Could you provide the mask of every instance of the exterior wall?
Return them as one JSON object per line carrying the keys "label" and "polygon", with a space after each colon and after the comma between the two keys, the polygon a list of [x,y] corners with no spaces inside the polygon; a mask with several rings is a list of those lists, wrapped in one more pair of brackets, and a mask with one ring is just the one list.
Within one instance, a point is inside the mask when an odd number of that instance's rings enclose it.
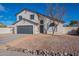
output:
{"label": "exterior wall", "polygon": [[[57,26],[57,31],[54,32],[54,35],[63,35],[64,33],[64,28],[62,23],[58,23],[60,24]],[[52,27],[49,27],[48,31],[47,32],[48,34],[52,34]]]}
{"label": "exterior wall", "polygon": [[73,32],[71,33],[74,34],[76,33],[71,30],[73,30],[75,30],[76,31],[78,27],[64,27],[64,34],[67,34],[71,31]]}
{"label": "exterior wall", "polygon": [[[54,22],[53,21],[47,18],[45,18],[44,22],[45,20],[44,24],[44,28],[47,29],[47,34],[52,34],[52,27],[49,27],[50,23]],[[57,31],[54,32],[55,35],[60,35],[64,34],[64,30],[63,23],[60,22],[58,26],[57,27]],[[56,21],[55,21],[54,20],[55,24],[59,23]]]}
{"label": "exterior wall", "polygon": [[38,25],[34,25],[34,31],[33,29],[34,33],[35,34],[39,34],[40,33],[39,28],[39,26]]}
{"label": "exterior wall", "polygon": [[[17,22],[19,20],[19,16],[23,16],[21,17],[35,22],[38,22],[38,18],[37,14],[29,11],[23,10],[25,11],[23,11],[17,15]],[[32,19],[30,19],[30,15],[34,15],[34,20]]]}
{"label": "exterior wall", "polygon": [[44,32],[47,31],[50,23],[50,19],[46,18],[45,17],[44,24]]}
{"label": "exterior wall", "polygon": [[12,28],[0,28],[0,34],[12,34]]}
{"label": "exterior wall", "polygon": [[38,29],[38,25],[35,25],[29,22],[22,20],[21,21],[17,23],[14,25],[13,24],[15,34],[17,34],[17,26],[29,25],[33,25],[33,34],[35,34],[39,33]]}
{"label": "exterior wall", "polygon": [[64,30],[63,23],[59,23],[58,27],[57,28],[57,32],[55,34],[59,35],[63,35],[64,34]]}
{"label": "exterior wall", "polygon": [[[45,17],[44,22],[44,27],[47,31],[47,34],[52,34],[52,27],[49,27],[50,23],[54,22],[53,21]],[[60,35],[64,34],[64,30],[63,23],[60,22],[58,26],[57,27],[57,31],[54,32],[55,35]],[[54,20],[55,24],[59,23],[56,21],[55,21]],[[45,30],[44,31],[45,33]]]}

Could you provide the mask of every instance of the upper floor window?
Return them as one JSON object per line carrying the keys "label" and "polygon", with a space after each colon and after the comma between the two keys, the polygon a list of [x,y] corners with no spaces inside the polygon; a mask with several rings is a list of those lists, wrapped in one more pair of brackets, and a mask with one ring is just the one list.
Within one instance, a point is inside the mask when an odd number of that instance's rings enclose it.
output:
{"label": "upper floor window", "polygon": [[19,20],[22,20],[22,16],[19,16]]}
{"label": "upper floor window", "polygon": [[40,24],[44,24],[44,21],[42,20],[40,20]]}
{"label": "upper floor window", "polygon": [[34,15],[30,15],[30,19],[34,19]]}

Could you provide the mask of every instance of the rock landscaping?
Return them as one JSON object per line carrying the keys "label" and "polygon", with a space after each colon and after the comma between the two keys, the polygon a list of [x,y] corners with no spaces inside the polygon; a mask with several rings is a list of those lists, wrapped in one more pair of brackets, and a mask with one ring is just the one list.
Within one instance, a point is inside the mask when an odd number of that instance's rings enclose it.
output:
{"label": "rock landscaping", "polygon": [[[24,35],[20,36],[22,35],[18,36],[22,38],[13,39],[11,40],[11,36],[9,40],[11,41],[8,41],[3,45],[2,43],[2,47],[0,44],[0,55],[12,55],[19,56],[17,55],[24,56],[78,56],[79,54],[79,36],[65,35],[53,35],[55,36],[50,35],[46,35],[42,34],[44,35]],[[3,42],[6,40],[2,39],[0,39],[4,41]],[[12,37],[14,37],[13,35]],[[6,51],[3,51],[4,50]]]}
{"label": "rock landscaping", "polygon": [[18,52],[25,53],[25,55],[30,56],[78,56],[79,55],[79,51],[70,52],[66,51],[61,51],[63,52],[57,51],[55,51],[43,49],[33,50],[25,49],[19,48],[9,47],[5,50],[9,51],[13,51]]}

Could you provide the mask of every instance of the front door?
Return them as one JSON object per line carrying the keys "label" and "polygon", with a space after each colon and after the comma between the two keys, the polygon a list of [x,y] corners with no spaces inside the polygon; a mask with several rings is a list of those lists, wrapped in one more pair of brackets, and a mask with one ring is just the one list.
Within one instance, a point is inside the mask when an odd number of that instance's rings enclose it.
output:
{"label": "front door", "polygon": [[44,26],[42,25],[40,25],[40,33],[44,33]]}

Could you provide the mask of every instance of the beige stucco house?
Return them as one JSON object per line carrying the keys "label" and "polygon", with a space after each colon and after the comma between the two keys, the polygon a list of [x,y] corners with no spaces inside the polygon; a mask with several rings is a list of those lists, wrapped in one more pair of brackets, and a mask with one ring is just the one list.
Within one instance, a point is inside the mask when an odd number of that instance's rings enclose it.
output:
{"label": "beige stucco house", "polygon": [[[21,11],[17,14],[16,13],[17,21],[12,25],[13,29],[13,32],[16,34],[41,34],[39,33],[46,34],[47,33],[48,34],[52,34],[52,28],[54,28],[50,25],[54,22],[51,20],[51,17],[46,16],[42,14],[38,13],[37,12],[26,9],[24,9]],[[58,23],[58,25],[55,30],[55,34],[59,34],[59,35],[63,34],[63,22],[61,21],[57,22],[59,21],[57,19],[53,19],[55,24],[57,25]]]}

